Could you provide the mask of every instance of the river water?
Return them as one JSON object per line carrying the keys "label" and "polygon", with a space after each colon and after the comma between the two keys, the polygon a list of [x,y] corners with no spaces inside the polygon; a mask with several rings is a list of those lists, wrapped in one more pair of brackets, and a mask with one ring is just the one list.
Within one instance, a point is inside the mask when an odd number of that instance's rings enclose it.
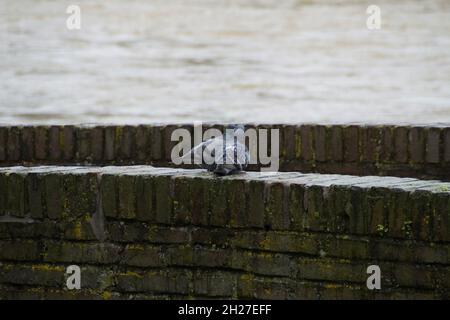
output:
{"label": "river water", "polygon": [[[404,122],[421,123],[450,123],[450,0],[335,1],[255,0],[116,0],[102,1],[0,0],[0,123],[127,123],[213,121],[240,122],[357,122],[380,123]],[[66,29],[66,8],[75,2],[81,8],[81,30]],[[375,3],[381,10],[381,30],[368,30],[366,8]]]}

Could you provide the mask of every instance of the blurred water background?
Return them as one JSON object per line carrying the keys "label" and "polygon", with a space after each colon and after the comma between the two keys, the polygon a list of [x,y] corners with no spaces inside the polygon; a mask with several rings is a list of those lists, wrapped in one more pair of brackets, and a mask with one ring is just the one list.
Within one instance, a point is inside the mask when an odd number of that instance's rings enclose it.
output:
{"label": "blurred water background", "polygon": [[[321,122],[325,123],[348,122],[388,123],[399,122],[426,123],[450,122],[450,0],[392,0],[388,1],[312,0],[308,1],[286,0],[80,0],[0,0],[0,123],[125,123],[215,121],[238,122]],[[366,9],[371,3],[381,7],[382,30],[368,30],[366,26]],[[66,29],[67,8],[72,3],[81,7],[81,30]]]}

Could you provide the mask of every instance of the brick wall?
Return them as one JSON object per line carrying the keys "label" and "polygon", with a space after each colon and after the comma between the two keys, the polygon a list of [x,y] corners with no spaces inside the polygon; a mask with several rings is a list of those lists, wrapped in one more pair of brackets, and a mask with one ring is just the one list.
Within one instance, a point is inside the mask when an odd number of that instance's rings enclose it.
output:
{"label": "brick wall", "polygon": [[[450,183],[391,177],[365,177],[294,173],[260,174],[256,172],[216,179],[204,171],[137,166],[127,167],[44,167],[0,167],[0,298],[94,298],[103,299],[126,298],[294,298],[298,299],[373,298],[448,299],[450,285]],[[366,267],[379,264],[382,272],[382,289],[371,291],[366,288]],[[66,267],[74,263],[81,267],[81,290],[68,290],[65,285]],[[61,158],[65,154],[68,143],[60,150]],[[39,158],[47,158],[50,154],[44,153]],[[78,146],[71,150],[86,150]]]}
{"label": "brick wall", "polygon": [[[259,128],[280,128],[280,171],[295,171],[360,175],[374,175],[412,177],[431,179],[450,180],[450,126],[407,126],[327,125],[259,125],[249,124],[248,127]],[[192,132],[193,125],[151,125],[129,126],[93,126],[7,126],[0,127],[0,166],[22,164],[89,164],[112,165],[150,164],[158,166],[171,166],[170,159],[171,150],[175,142],[170,142],[171,133],[175,128],[182,127]],[[223,128],[222,125],[204,125],[204,129],[211,127]],[[254,165],[251,170],[258,169]]]}

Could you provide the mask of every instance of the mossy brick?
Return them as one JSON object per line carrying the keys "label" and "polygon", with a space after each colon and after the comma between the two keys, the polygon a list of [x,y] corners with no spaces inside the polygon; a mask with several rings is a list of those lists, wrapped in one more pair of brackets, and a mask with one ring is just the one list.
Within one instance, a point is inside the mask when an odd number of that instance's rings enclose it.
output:
{"label": "mossy brick", "polygon": [[40,245],[38,241],[30,240],[14,240],[10,241],[0,241],[0,260],[25,261],[36,261],[40,259],[41,249]]}
{"label": "mossy brick", "polygon": [[288,208],[290,219],[290,228],[293,230],[304,230],[304,223],[306,214],[304,208],[304,186],[297,184],[290,184],[289,191],[289,195]]}
{"label": "mossy brick", "polygon": [[110,217],[114,218],[118,216],[118,186],[116,180],[116,175],[112,174],[102,174],[101,176],[100,185],[101,201],[103,213],[106,217]]}
{"label": "mossy brick", "polygon": [[367,232],[373,235],[378,236],[385,236],[388,230],[388,208],[387,208],[390,204],[388,203],[389,195],[389,190],[386,188],[371,188],[364,191],[367,207],[367,218],[368,226]]}
{"label": "mossy brick", "polygon": [[22,131],[21,138],[21,150],[22,160],[25,161],[32,161],[34,158],[34,128],[29,126],[27,126],[22,128],[21,133]]}
{"label": "mossy brick", "polygon": [[210,248],[197,246],[193,248],[193,264],[198,267],[219,268],[227,268],[231,267],[232,263],[232,251],[227,249],[215,248]]}
{"label": "mossy brick", "polygon": [[153,126],[151,130],[151,150],[150,154],[153,161],[158,161],[163,159],[163,143],[162,138],[163,140],[162,131],[162,127],[157,126]]}
{"label": "mossy brick", "polygon": [[[444,128],[444,134],[443,132],[444,138],[443,146],[444,150],[444,161],[448,163],[449,161],[450,163],[450,128],[446,128],[445,130]],[[0,146],[1,144],[1,132],[0,134]],[[2,159],[1,156],[1,150],[0,151],[0,160]],[[0,148],[1,149],[1,147]]]}
{"label": "mossy brick", "polygon": [[[202,225],[204,226],[209,224],[210,200],[210,191],[212,184],[212,180],[196,177],[194,177],[190,182],[190,189],[192,197],[192,223],[195,225]],[[227,183],[223,181],[224,187]]]}
{"label": "mossy brick", "polygon": [[329,151],[328,158],[329,159],[336,162],[341,162],[343,159],[343,130],[341,126],[331,126],[331,128],[329,129],[331,136],[330,140],[331,144],[329,147]]}
{"label": "mossy brick", "polygon": [[0,239],[31,239],[52,238],[56,239],[60,237],[62,232],[61,233],[62,226],[54,221],[42,221],[30,223],[14,222],[4,223],[0,223]]}
{"label": "mossy brick", "polygon": [[136,143],[136,130],[134,126],[132,126],[126,125],[128,126],[123,126],[122,131],[122,133],[120,137],[120,151],[119,155],[121,160],[131,160],[135,158]]}
{"label": "mossy brick", "polygon": [[135,178],[136,205],[136,219],[140,221],[155,221],[155,206],[153,200],[155,192],[155,188],[153,184],[153,180],[145,175],[136,175]]}
{"label": "mossy brick", "polygon": [[191,243],[194,245],[200,244],[207,245],[211,245],[219,247],[228,247],[231,243],[236,244],[235,235],[240,234],[242,230],[237,231],[227,228],[209,229],[211,228],[199,228],[197,227],[192,229],[191,234]]}
{"label": "mossy brick", "polygon": [[235,180],[226,184],[226,188],[230,198],[230,208],[231,226],[239,228],[248,227],[247,222],[246,216],[247,212],[246,207],[246,197],[245,192],[246,188],[244,180]]}
{"label": "mossy brick", "polygon": [[192,204],[193,200],[191,195],[190,190],[191,181],[187,177],[179,176],[173,176],[170,180],[170,185],[172,202],[173,214],[173,221],[175,224],[179,224],[183,225],[188,224],[192,221]]}
{"label": "mossy brick", "polygon": [[57,266],[39,263],[37,264],[28,265],[8,264],[0,264],[0,283],[5,283],[21,285],[31,285],[43,287],[51,287],[60,288],[65,286],[64,276],[65,272],[65,268],[62,266]]}
{"label": "mossy brick", "polygon": [[115,148],[116,142],[116,136],[115,127],[111,126],[106,126],[104,130],[104,160],[109,161],[114,161],[116,158]]}
{"label": "mossy brick", "polygon": [[297,272],[296,274],[298,279],[308,280],[331,281],[339,282],[343,281],[365,283],[367,278],[366,270],[368,266],[364,263],[354,263],[341,259],[309,258],[301,257],[297,259]]}
{"label": "mossy brick", "polygon": [[283,133],[284,145],[284,157],[285,161],[290,161],[294,160],[296,156],[295,135],[295,126],[291,125],[284,125],[281,130],[284,134]]}
{"label": "mossy brick", "polygon": [[212,183],[208,184],[208,207],[211,211],[210,216],[210,220],[209,224],[212,226],[222,226],[220,227],[228,226],[230,222],[229,209],[229,202],[227,190],[227,184],[230,184],[223,180],[217,180],[213,179]]}
{"label": "mossy brick", "polygon": [[155,246],[132,244],[128,244],[125,248],[121,254],[120,263],[124,265],[130,266],[141,267],[165,267],[167,264],[166,258],[164,254],[161,246]]}
{"label": "mossy brick", "polygon": [[0,161],[5,161],[7,158],[7,135],[8,131],[6,127],[0,127]]}
{"label": "mossy brick", "polygon": [[426,162],[429,163],[439,163],[440,159],[440,152],[441,134],[441,130],[438,128],[428,128],[426,135]]}
{"label": "mossy brick", "polygon": [[7,158],[10,161],[19,161],[21,158],[21,147],[20,128],[16,126],[13,126],[8,128],[7,137],[7,142],[6,146]]}
{"label": "mossy brick", "polygon": [[236,283],[236,274],[228,272],[218,271],[211,271],[207,272],[201,271],[196,271],[193,276],[193,284],[194,294],[203,296],[214,297],[227,297],[231,298],[234,294]]}
{"label": "mossy brick", "polygon": [[284,300],[290,298],[291,289],[294,284],[294,282],[288,279],[273,278],[259,277],[249,274],[245,274],[238,277],[237,286],[237,295],[239,299],[265,299]]}
{"label": "mossy brick", "polygon": [[356,238],[346,235],[341,235],[325,234],[320,236],[318,240],[318,244],[321,256],[328,257],[335,257],[337,258],[365,260],[371,257],[370,250],[370,244],[369,240],[365,239]]}
{"label": "mossy brick", "polygon": [[23,217],[27,214],[29,209],[28,206],[27,193],[25,179],[26,175],[19,172],[11,172],[7,177],[7,195],[6,212],[12,216],[19,217]]}
{"label": "mossy brick", "polygon": [[304,227],[306,230],[321,231],[326,231],[328,227],[327,224],[329,220],[328,215],[324,207],[323,194],[323,190],[321,186],[310,185],[304,188],[304,208],[305,212],[304,219]]}
{"label": "mossy brick", "polygon": [[176,227],[154,226],[150,226],[148,232],[147,241],[151,243],[170,244],[185,244],[190,242],[190,229],[185,227],[181,227],[175,228]]}
{"label": "mossy brick", "polygon": [[266,184],[266,203],[265,207],[266,211],[267,225],[269,225],[271,229],[278,230],[289,230],[290,224],[290,218],[288,208],[289,186],[283,183],[272,183],[270,184]]}
{"label": "mossy brick", "polygon": [[93,231],[93,229],[90,222],[90,218],[86,217],[72,221],[64,222],[60,223],[63,234],[62,237],[69,240],[89,240],[93,241],[98,239],[97,238]]}
{"label": "mossy brick", "polygon": [[327,130],[326,126],[321,125],[317,125],[315,126],[314,127],[314,140],[315,160],[321,162],[327,161],[326,160],[327,138]]}
{"label": "mossy brick", "polygon": [[183,244],[185,245],[171,246],[167,247],[164,252],[167,258],[168,265],[174,267],[181,266],[186,267],[194,265],[194,248],[187,244]]}
{"label": "mossy brick", "polygon": [[[92,292],[92,297],[89,298],[90,300],[95,299],[99,299],[108,296],[108,290],[112,289],[114,285],[114,272],[105,268],[100,267],[96,266],[80,266],[81,279],[81,285],[82,291],[86,292],[90,289],[94,289],[94,292]],[[65,283],[70,275],[66,273],[65,276]],[[73,291],[79,291],[78,289]]]}
{"label": "mossy brick", "polygon": [[93,173],[78,173],[75,172],[71,173],[64,173],[61,177],[63,181],[64,195],[64,212],[70,219],[84,215],[91,215],[95,213],[97,208],[97,193],[98,189],[97,184],[97,176]]}
{"label": "mossy brick", "polygon": [[411,157],[411,161],[414,163],[423,163],[424,159],[425,147],[425,131],[423,128],[419,127],[412,127],[409,131],[409,153]]}
{"label": "mossy brick", "polygon": [[265,187],[263,182],[259,181],[250,180],[246,181],[245,190],[247,197],[247,205],[245,206],[246,210],[245,222],[243,221],[246,227],[264,228],[265,224],[265,212],[264,189]]}
{"label": "mossy brick", "polygon": [[159,175],[151,177],[154,181],[155,191],[155,220],[159,223],[168,224],[172,222],[172,206],[173,202],[170,196],[170,176],[162,176],[164,175],[158,176]]}
{"label": "mossy brick", "polygon": [[74,160],[75,154],[75,127],[71,125],[65,125],[62,130],[63,130],[63,134],[61,139],[60,141],[63,152],[63,158],[65,161],[69,161]]}
{"label": "mossy brick", "polygon": [[425,215],[425,220],[421,220],[424,225],[426,222],[430,222],[430,227],[431,236],[434,241],[450,241],[450,192],[440,192],[442,193],[433,194],[430,205],[430,214],[431,216],[429,221],[427,221],[427,217]]}
{"label": "mossy brick", "polygon": [[91,148],[92,138],[91,136],[92,132],[92,128],[89,126],[78,126],[75,131],[76,151],[76,160],[83,163],[92,161],[92,153]]}
{"label": "mossy brick", "polygon": [[150,159],[150,153],[151,131],[151,127],[146,125],[140,125],[136,127],[136,159],[140,162],[148,162]]}
{"label": "mossy brick", "polygon": [[116,182],[118,186],[118,217],[125,219],[134,219],[136,215],[136,204],[135,181],[135,175],[130,175],[124,174],[116,176]]}
{"label": "mossy brick", "polygon": [[48,144],[49,146],[49,127],[47,126],[39,126],[35,127],[35,151],[34,149],[35,156],[37,160],[42,160],[44,161],[48,159],[49,152]]}
{"label": "mossy brick", "polygon": [[382,129],[377,126],[364,126],[360,127],[361,145],[361,160],[364,162],[373,163],[378,161],[380,156],[379,152],[380,152],[381,147]]}
{"label": "mossy brick", "polygon": [[121,246],[108,243],[95,243],[75,242],[45,241],[46,252],[43,256],[43,260],[46,262],[71,263],[109,264],[117,263],[121,257],[120,254],[122,250]]}
{"label": "mossy brick", "polygon": [[181,272],[176,272],[169,274],[168,272],[156,271],[144,273],[127,272],[119,274],[116,278],[117,280],[117,287],[120,291],[129,292],[145,292],[168,293],[188,294],[189,290],[189,275]]}
{"label": "mossy brick", "polygon": [[3,173],[0,173],[0,217],[1,215],[5,215],[8,213],[7,207],[8,209],[7,200],[7,194],[8,186],[7,181],[8,177],[7,174]]}
{"label": "mossy brick", "polygon": [[45,211],[45,182],[42,178],[40,174],[30,173],[26,177],[26,182],[28,198],[28,202],[29,212],[32,218],[43,218]]}
{"label": "mossy brick", "polygon": [[102,126],[96,126],[92,128],[91,139],[91,153],[93,162],[97,163],[101,163],[103,161],[104,157],[104,127]]}
{"label": "mossy brick", "polygon": [[233,251],[232,268],[249,272],[261,275],[276,276],[292,276],[293,268],[293,262],[288,254],[268,253],[257,253],[246,251],[242,252],[238,251]]}
{"label": "mossy brick", "polygon": [[411,225],[412,237],[416,239],[428,240],[432,239],[433,216],[433,212],[431,206],[431,194],[428,192],[418,191],[420,190],[410,193],[408,209],[411,215]]}
{"label": "mossy brick", "polygon": [[44,182],[45,198],[46,216],[52,219],[58,219],[62,216],[64,208],[64,189],[62,180],[62,176],[58,173],[49,173],[41,177]]}
{"label": "mossy brick", "polygon": [[54,125],[49,127],[48,134],[48,159],[55,162],[60,160],[61,159],[62,151],[62,147],[61,143],[62,137],[62,130],[61,126]]}
{"label": "mossy brick", "polygon": [[394,145],[395,138],[394,131],[394,127],[390,126],[384,126],[382,130],[381,144],[380,161],[386,163],[388,163],[392,161],[395,148]]}
{"label": "mossy brick", "polygon": [[314,159],[314,149],[313,126],[309,125],[302,125],[300,129],[301,143],[301,157],[303,161],[307,161],[307,162],[315,160]]}
{"label": "mossy brick", "polygon": [[343,128],[344,148],[344,159],[349,162],[358,162],[360,158],[359,151],[359,131],[357,126],[352,125],[350,126],[346,126]]}
{"label": "mossy brick", "polygon": [[394,128],[394,151],[395,155],[394,158],[397,164],[398,163],[406,163],[408,160],[408,128],[406,127],[400,126]]}

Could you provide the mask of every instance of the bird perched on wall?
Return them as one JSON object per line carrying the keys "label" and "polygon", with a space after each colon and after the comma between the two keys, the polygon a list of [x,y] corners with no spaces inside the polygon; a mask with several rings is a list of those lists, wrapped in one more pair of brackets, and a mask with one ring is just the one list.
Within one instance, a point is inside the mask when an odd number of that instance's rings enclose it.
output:
{"label": "bird perched on wall", "polygon": [[[196,146],[187,154],[184,156],[194,157],[194,163],[199,163],[201,167],[220,176],[228,175],[242,171],[246,168],[250,160],[250,156],[248,150],[245,145],[245,126],[241,124],[237,125],[229,125],[225,133],[220,136],[211,138]],[[209,159],[204,159],[205,154],[209,156]]]}

